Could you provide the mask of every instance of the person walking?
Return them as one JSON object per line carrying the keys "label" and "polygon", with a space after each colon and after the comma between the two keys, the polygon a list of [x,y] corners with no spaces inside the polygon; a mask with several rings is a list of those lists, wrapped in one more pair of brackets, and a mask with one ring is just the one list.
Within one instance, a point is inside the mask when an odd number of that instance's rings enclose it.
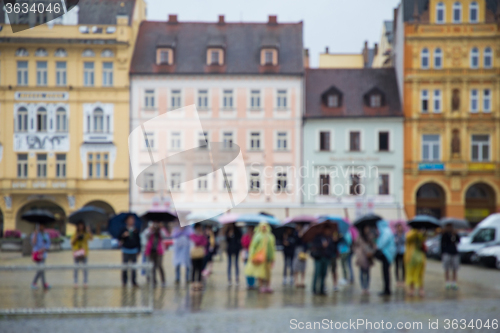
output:
{"label": "person walking", "polygon": [[[125,219],[126,225],[120,234],[120,242],[122,249],[122,263],[125,264],[129,263],[136,264],[137,262],[137,258],[141,252],[141,244],[139,231],[135,226],[135,219],[132,214]],[[123,287],[126,287],[128,280],[128,274],[127,269],[122,271],[122,283]],[[131,282],[134,287],[138,287],[136,276],[136,270],[132,268],[131,277]]]}
{"label": "person walking", "polygon": [[[241,245],[242,243],[243,254],[243,258],[245,265],[247,264],[249,256],[249,249],[254,233],[254,226],[247,226],[247,228],[246,233],[242,236]],[[245,273],[247,285],[247,289],[250,290],[255,288],[255,279],[253,276],[249,276]]]}
{"label": "person walking", "polygon": [[312,242],[311,255],[314,259],[314,273],[312,290],[315,295],[326,295],[325,286],[325,281],[327,274],[328,268],[331,262],[333,254],[334,248],[331,228],[325,228],[324,232],[317,235]]}
{"label": "person walking", "polygon": [[230,223],[225,232],[225,236],[227,247],[226,251],[228,259],[228,266],[227,270],[228,284],[230,287],[232,284],[232,267],[234,264],[235,274],[235,281],[236,287],[239,283],[239,253],[241,250],[241,237],[242,237],[240,229],[233,224],[235,223]]}
{"label": "person walking", "polygon": [[338,245],[338,251],[340,258],[342,268],[343,272],[343,279],[341,283],[342,285],[348,282],[352,285],[354,282],[354,278],[352,266],[352,237],[350,232],[348,230],[340,239]]}
{"label": "person walking", "polygon": [[378,227],[378,236],[376,242],[377,250],[375,254],[376,258],[381,261],[382,265],[382,272],[384,284],[383,285],[383,290],[379,294],[379,296],[391,296],[390,281],[390,266],[394,259],[396,250],[394,234],[392,232],[387,222],[385,221],[379,221],[377,225]]}
{"label": "person walking", "polygon": [[[79,221],[76,225],[76,230],[75,234],[71,237],[71,243],[73,254],[74,261],[75,265],[86,265],[88,261],[88,242],[92,240],[93,236],[89,226],[86,227],[84,221]],[[87,289],[88,283],[88,273],[87,269],[83,269],[83,287]],[[74,269],[74,288],[78,288],[78,269]]]}
{"label": "person walking", "polygon": [[156,272],[159,271],[161,281],[162,285],[162,289],[166,287],[166,281],[165,274],[163,266],[163,257],[165,250],[163,242],[168,236],[166,230],[162,227],[160,222],[154,221],[151,226],[147,229],[145,234],[147,241],[145,251],[145,255],[149,261],[153,263],[152,278],[153,287],[157,285]]}
{"label": "person walking", "polygon": [[186,283],[188,283],[190,279],[189,271],[191,266],[190,247],[190,236],[192,232],[191,227],[187,226],[185,227],[178,227],[173,230],[172,235],[174,242],[173,248],[174,254],[174,259],[173,261],[175,269],[175,283],[178,284],[180,283],[181,271],[181,267],[184,266],[185,268],[185,275]]}
{"label": "person walking", "polygon": [[[49,235],[46,231],[46,228],[44,224],[37,224],[35,232],[31,235],[32,254],[32,258],[37,265],[43,265],[47,258],[47,253],[50,248],[51,243]],[[38,289],[37,283],[38,279],[41,279],[43,289],[46,290],[50,289],[50,285],[46,282],[45,277],[45,270],[38,270],[36,273],[31,286],[32,289]]]}
{"label": "person walking", "polygon": [[423,284],[424,282],[424,276],[426,261],[426,257],[424,249],[425,243],[425,238],[424,231],[413,229],[406,234],[406,244],[405,242],[406,249],[404,257],[406,276],[407,296],[414,296],[414,291],[416,287],[419,291],[419,295],[423,298],[424,294]]}
{"label": "person walking", "polygon": [[207,239],[207,243],[205,249],[205,254],[202,274],[205,278],[211,275],[212,271],[213,261],[213,256],[215,255],[216,247],[216,242],[215,235],[213,231],[211,226],[208,226],[204,228],[204,232],[205,236]]}
{"label": "person walking", "polygon": [[295,230],[291,228],[285,228],[282,241],[283,246],[284,262],[283,281],[283,285],[287,285],[287,270],[289,273],[289,282],[291,286],[294,283],[293,278],[294,274],[293,267],[294,260],[298,236]]}
{"label": "person walking", "polygon": [[259,293],[271,293],[274,291],[270,288],[271,274],[271,270],[274,264],[275,258],[275,238],[268,223],[262,222],[257,227],[257,229],[252,239],[249,250],[249,258],[245,270],[245,274],[248,276],[252,276],[258,280],[259,284]]}
{"label": "person walking", "polygon": [[356,241],[355,248],[355,254],[356,260],[355,264],[359,267],[360,271],[360,285],[362,289],[362,293],[365,295],[369,295],[370,273],[370,268],[374,264],[373,260],[374,254],[376,250],[375,240],[375,236],[368,226],[365,226]]}
{"label": "person walking", "polygon": [[306,229],[303,224],[298,223],[295,228],[297,237],[296,241],[294,261],[293,264],[294,280],[296,288],[305,288],[305,275],[307,259],[307,244],[302,241],[302,237]]}
{"label": "person walking", "polygon": [[342,238],[336,229],[334,231],[331,238],[332,238],[332,242],[331,244],[332,248],[330,252],[331,256],[331,261],[330,261],[332,272],[333,291],[338,292],[339,290],[338,285],[337,264],[337,260],[339,257],[339,253],[338,249]]}
{"label": "person walking", "polygon": [[190,236],[193,246],[190,253],[191,260],[192,276],[191,280],[192,284],[192,291],[201,291],[203,287],[202,286],[202,274],[203,266],[205,255],[205,248],[208,242],[206,236],[204,235],[202,225],[198,223],[199,224],[195,224],[194,231]]}
{"label": "person walking", "polygon": [[[457,249],[457,246],[460,242],[460,237],[453,226],[454,225],[450,223],[445,225],[441,239],[441,245],[442,263],[445,274],[446,289],[458,290],[457,281],[457,272],[459,268],[460,262],[460,256]],[[451,280],[450,278],[450,269],[452,273]]]}
{"label": "person walking", "polygon": [[402,224],[398,223],[396,226],[395,242],[396,246],[395,269],[395,277],[398,287],[404,286],[405,276],[404,258],[406,237],[404,229]]}

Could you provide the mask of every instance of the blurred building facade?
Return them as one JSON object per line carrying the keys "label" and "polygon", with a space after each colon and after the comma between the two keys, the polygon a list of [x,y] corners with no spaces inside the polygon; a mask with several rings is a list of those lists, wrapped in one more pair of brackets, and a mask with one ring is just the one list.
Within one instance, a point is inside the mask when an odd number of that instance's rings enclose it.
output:
{"label": "blurred building facade", "polygon": [[379,51],[378,48],[378,44],[375,44],[373,48],[369,48],[368,43],[369,42],[365,42],[364,46],[361,53],[330,53],[329,47],[325,47],[325,52],[319,55],[319,68],[332,68],[345,69],[364,68],[368,68],[372,67],[375,59]]}
{"label": "blurred building facade", "polygon": [[406,212],[409,217],[424,213],[439,217],[448,216],[464,217],[473,223],[498,210],[500,204],[500,3],[495,0],[460,1],[446,0],[403,0],[398,10],[395,37],[395,61],[402,92],[405,116],[404,197]]}
{"label": "blurred building facade", "polygon": [[[129,132],[129,66],[139,25],[145,17],[145,4],[143,0],[80,0],[79,4],[63,16],[35,28],[13,33],[9,25],[10,21],[5,12],[1,12],[0,95],[0,190],[1,194],[0,207],[4,220],[3,229],[18,229],[28,233],[33,227],[20,219],[22,213],[32,208],[46,208],[56,214],[57,222],[55,228],[66,231],[65,219],[72,211],[90,204],[103,208],[111,213],[128,210],[129,168],[127,139]],[[13,24],[29,27],[47,21],[47,17],[36,15],[29,14],[13,17]]]}

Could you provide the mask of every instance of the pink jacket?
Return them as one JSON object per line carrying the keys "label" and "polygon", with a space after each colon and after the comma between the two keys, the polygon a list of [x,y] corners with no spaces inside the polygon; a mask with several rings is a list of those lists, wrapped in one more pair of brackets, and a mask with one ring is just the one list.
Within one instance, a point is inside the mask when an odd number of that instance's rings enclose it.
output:
{"label": "pink jacket", "polygon": [[[167,237],[166,232],[162,229],[160,229],[160,236],[158,240],[157,250],[157,254],[159,255],[163,255],[165,251],[163,243],[163,239]],[[155,234],[151,233],[148,236],[148,240],[146,245],[145,254],[147,256],[151,255],[151,250],[153,245]]]}
{"label": "pink jacket", "polygon": [[206,246],[208,242],[206,236],[202,234],[200,235],[195,234],[191,234],[190,237],[195,246],[199,246],[204,247]]}

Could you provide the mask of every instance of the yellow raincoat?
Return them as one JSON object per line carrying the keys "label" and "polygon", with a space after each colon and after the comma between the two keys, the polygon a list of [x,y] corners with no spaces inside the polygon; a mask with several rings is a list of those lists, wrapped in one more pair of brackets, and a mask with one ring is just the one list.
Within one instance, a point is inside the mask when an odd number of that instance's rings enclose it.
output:
{"label": "yellow raincoat", "polygon": [[406,248],[404,256],[404,260],[406,277],[406,285],[409,286],[413,285],[415,288],[419,288],[423,286],[424,275],[425,271],[426,260],[426,256],[422,248],[425,241],[425,237],[423,233],[417,230],[413,229],[406,234]]}
{"label": "yellow raincoat", "polygon": [[[256,229],[249,248],[249,259],[247,262],[245,269],[245,275],[264,280],[269,282],[271,275],[271,268],[275,258],[275,238],[271,231],[270,227],[267,223],[261,222]],[[252,263],[253,256],[264,248],[266,245],[266,260],[263,264],[256,265]]]}

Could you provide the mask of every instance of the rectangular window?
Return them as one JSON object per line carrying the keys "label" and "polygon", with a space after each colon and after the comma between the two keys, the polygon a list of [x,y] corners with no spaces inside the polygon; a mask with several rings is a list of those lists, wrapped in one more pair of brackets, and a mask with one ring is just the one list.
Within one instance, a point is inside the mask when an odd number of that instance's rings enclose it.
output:
{"label": "rectangular window", "polygon": [[28,84],[28,62],[26,61],[17,61],[17,85],[22,86],[27,86]]}
{"label": "rectangular window", "polygon": [[220,51],[218,50],[212,50],[210,53],[210,64],[213,65],[219,65],[221,63],[220,60]]}
{"label": "rectangular window", "polygon": [[28,155],[26,154],[18,154],[17,157],[17,178],[27,178],[28,174]]}
{"label": "rectangular window", "polygon": [[173,109],[180,108],[181,106],[181,91],[179,90],[172,90],[171,93],[171,108]]}
{"label": "rectangular window", "polygon": [[179,191],[181,188],[181,173],[174,172],[176,173],[171,173],[170,178],[170,189],[173,191]]}
{"label": "rectangular window", "polygon": [[94,86],[94,62],[84,62],[84,86]]}
{"label": "rectangular window", "polygon": [[144,174],[143,183],[143,187],[144,191],[154,191],[155,187],[155,177],[154,173],[146,173]]}
{"label": "rectangular window", "polygon": [[277,150],[287,150],[288,148],[288,133],[286,132],[278,132],[277,135],[277,144],[276,146]]}
{"label": "rectangular window", "polygon": [[109,178],[109,155],[106,153],[88,153],[88,178]]}
{"label": "rectangular window", "polygon": [[277,108],[280,109],[286,109],[287,107],[287,91],[285,90],[278,90],[277,95]]}
{"label": "rectangular window", "polygon": [[472,89],[470,93],[470,108],[471,112],[478,112],[479,108],[479,93],[477,89]]}
{"label": "rectangular window", "polygon": [[208,148],[209,140],[209,133],[205,131],[206,132],[199,132],[198,135],[198,148],[202,149],[206,149]]}
{"label": "rectangular window", "polygon": [[478,21],[478,13],[477,2],[475,5],[471,4],[470,13],[470,22],[473,23],[477,23]]}
{"label": "rectangular window", "polygon": [[327,103],[328,107],[339,107],[339,96],[337,94],[333,94],[328,96]]}
{"label": "rectangular window", "polygon": [[229,132],[229,131],[227,132],[223,132],[223,145],[224,149],[232,149],[233,147],[234,136],[233,132]]}
{"label": "rectangular window", "polygon": [[181,148],[181,132],[172,132],[171,135],[171,149],[174,150],[180,150]]}
{"label": "rectangular window", "polygon": [[56,154],[56,177],[59,178],[65,178],[66,176],[66,154]]}
{"label": "rectangular window", "polygon": [[349,150],[354,152],[356,151],[360,151],[361,149],[361,144],[360,137],[361,135],[359,131],[354,131],[349,133]]}
{"label": "rectangular window", "polygon": [[273,63],[273,52],[269,50],[270,51],[265,51],[264,55],[265,59],[264,58],[265,62],[265,65],[272,65]]}
{"label": "rectangular window", "polygon": [[57,62],[56,63],[56,85],[59,86],[65,86],[67,83],[67,71],[66,73],[67,67],[67,63],[64,61],[59,61]]}
{"label": "rectangular window", "polygon": [[436,14],[436,23],[444,23],[445,17],[444,17],[445,15],[444,10],[444,6],[440,7],[438,7]]}
{"label": "rectangular window", "polygon": [[45,61],[37,61],[36,63],[37,69],[36,67],[37,73],[37,85],[40,86],[46,86],[47,84],[47,62]]}
{"label": "rectangular window", "polygon": [[489,135],[472,135],[471,160],[477,162],[486,162],[490,160],[490,143]]}
{"label": "rectangular window", "polygon": [[319,183],[320,191],[320,195],[329,195],[330,191],[330,175],[328,174],[322,174],[324,175],[320,175]]}
{"label": "rectangular window", "polygon": [[28,128],[28,112],[26,108],[22,107],[23,108],[18,109],[17,114],[17,131],[20,132],[27,132]]}
{"label": "rectangular window", "polygon": [[222,184],[222,188],[227,190],[228,189],[233,189],[233,177],[232,173],[225,173],[225,178],[223,175]]}
{"label": "rectangular window", "polygon": [[278,172],[276,178],[276,187],[277,191],[285,191],[287,186],[287,173],[285,172]]}
{"label": "rectangular window", "polygon": [[250,103],[250,107],[253,109],[260,109],[260,104],[261,106],[260,99],[260,90],[252,90],[251,92]]}
{"label": "rectangular window", "polygon": [[260,176],[259,172],[254,172],[250,173],[250,182],[249,187],[250,191],[260,191]]}
{"label": "rectangular window", "polygon": [[199,173],[198,176],[197,180],[198,188],[199,191],[207,191],[208,189],[208,177],[207,173]]}
{"label": "rectangular window", "polygon": [[379,177],[379,181],[378,194],[381,195],[389,195],[389,175],[387,174],[380,174]]}
{"label": "rectangular window", "polygon": [[440,136],[438,135],[423,135],[422,138],[422,160],[425,161],[439,161],[440,159]]}
{"label": "rectangular window", "polygon": [[434,90],[434,99],[433,97],[434,109],[433,107],[434,112],[438,113],[442,111],[441,106],[442,108],[442,97],[441,90]]}
{"label": "rectangular window", "polygon": [[47,154],[37,154],[37,177],[40,178],[46,178],[47,176]]}
{"label": "rectangular window", "polygon": [[169,51],[167,50],[160,50],[160,64],[169,64],[170,60],[169,55]]}
{"label": "rectangular window", "polygon": [[108,87],[113,86],[113,63],[111,62],[103,62],[102,66],[102,81],[103,79],[102,85]]}
{"label": "rectangular window", "polygon": [[379,132],[379,151],[389,151],[389,132]]}
{"label": "rectangular window", "polygon": [[350,195],[361,195],[362,193],[361,179],[359,175],[357,174],[352,174],[350,177]]}
{"label": "rectangular window", "polygon": [[483,112],[491,112],[491,90],[489,89],[484,89],[483,94]]}
{"label": "rectangular window", "polygon": [[147,108],[155,108],[155,91],[153,90],[145,90],[144,97],[144,107]]}
{"label": "rectangular window", "polygon": [[233,90],[224,90],[223,93],[223,108],[226,109],[232,109],[233,107]]}
{"label": "rectangular window", "polygon": [[56,131],[59,132],[66,132],[67,130],[67,118],[65,109],[61,108],[59,108],[56,112]]}
{"label": "rectangular window", "polygon": [[425,113],[429,111],[429,95],[428,90],[422,90],[421,93],[421,111]]}
{"label": "rectangular window", "polygon": [[206,90],[199,90],[198,93],[198,108],[203,109],[208,109],[208,91]]}
{"label": "rectangular window", "polygon": [[106,153],[104,153],[103,156],[103,174],[104,178],[109,178],[109,155]]}
{"label": "rectangular window", "polygon": [[377,94],[370,96],[370,107],[374,108],[382,106],[381,105],[381,96]]}
{"label": "rectangular window", "polygon": [[330,151],[331,147],[330,146],[330,132],[328,131],[321,131],[320,134],[320,151]]}
{"label": "rectangular window", "polygon": [[259,132],[251,132],[250,135],[250,150],[260,150],[261,146],[261,133]]}
{"label": "rectangular window", "polygon": [[156,145],[155,138],[155,133],[153,132],[149,132],[144,134],[145,138],[144,139],[144,147],[147,149],[155,150],[155,143]]}

